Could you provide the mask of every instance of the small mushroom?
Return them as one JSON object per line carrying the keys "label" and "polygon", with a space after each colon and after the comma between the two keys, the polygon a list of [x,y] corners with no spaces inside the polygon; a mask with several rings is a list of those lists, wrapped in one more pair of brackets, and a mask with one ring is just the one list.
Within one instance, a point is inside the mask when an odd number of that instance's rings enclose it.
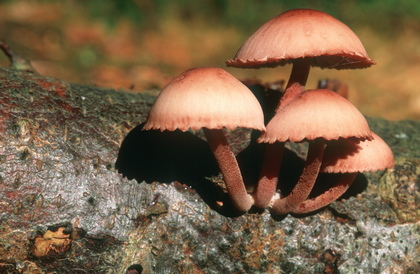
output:
{"label": "small mushroom", "polygon": [[322,166],[320,171],[328,173],[344,173],[332,188],[314,198],[305,201],[292,211],[292,213],[301,214],[310,212],[326,206],[336,200],[345,193],[359,172],[383,170],[394,166],[394,159],[392,151],[389,147],[379,136],[372,132],[372,140],[361,140],[352,138],[348,139],[342,139],[332,142],[327,145],[324,153]]}
{"label": "small mushroom", "polygon": [[349,101],[332,91],[323,89],[316,89],[302,92],[284,107],[280,109],[268,124],[265,131],[257,141],[272,144],[279,141],[278,147],[283,147],[285,141],[297,142],[310,141],[305,167],[297,184],[288,196],[279,198],[274,195],[276,190],[282,155],[278,149],[271,150],[270,146],[266,146],[266,153],[260,178],[254,194],[255,205],[261,207],[271,206],[271,211],[278,215],[289,213],[304,201],[308,196],[316,180],[322,161],[324,146],[324,140],[336,140],[340,138],[347,138],[354,137],[362,139],[371,139],[371,132],[364,116]]}
{"label": "small mushroom", "polygon": [[366,68],[376,63],[369,58],[362,44],[356,34],[342,22],[323,12],[309,9],[293,9],[285,12],[275,17],[267,22],[248,38],[238,51],[233,59],[225,61],[228,66],[247,68],[272,67],[293,63],[293,68],[285,92],[278,107],[284,106],[293,99],[296,95],[304,90],[309,72],[310,66],[316,66],[322,68],[347,69]]}
{"label": "small mushroom", "polygon": [[221,128],[232,129],[239,127],[250,128],[263,131],[265,130],[263,114],[260,104],[251,91],[237,79],[223,69],[210,67],[205,68],[196,68],[188,70],[171,81],[160,93],[150,111],[146,122],[143,128],[145,130],[155,129],[172,131],[177,129],[184,131],[191,129],[196,130],[202,128],[209,144],[215,156],[224,179],[228,194],[237,210],[245,212],[253,205],[253,197],[247,193],[238,164]]}

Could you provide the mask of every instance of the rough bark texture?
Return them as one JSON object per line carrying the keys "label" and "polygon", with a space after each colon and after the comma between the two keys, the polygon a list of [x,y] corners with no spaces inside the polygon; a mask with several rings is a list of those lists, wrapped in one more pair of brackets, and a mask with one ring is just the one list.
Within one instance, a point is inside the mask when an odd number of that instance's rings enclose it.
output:
{"label": "rough bark texture", "polygon": [[[418,273],[420,252],[419,225],[420,121],[393,122],[369,118],[370,127],[390,145],[396,157],[396,168],[387,171],[360,175],[342,199],[315,213],[305,216],[273,217],[266,211],[240,215],[233,211],[223,191],[217,165],[206,142],[192,133],[143,131],[139,125],[144,122],[154,97],[132,94],[69,83],[35,74],[0,69],[0,273],[29,273],[33,271],[64,273],[124,273],[131,266],[131,272],[156,273],[256,273],[260,272],[285,273]],[[257,181],[261,162],[261,147],[253,143],[248,146],[251,131],[239,130],[228,134],[244,172],[247,183]],[[301,167],[305,145],[292,145],[285,153],[286,161],[280,179],[295,182],[298,175],[295,166]],[[282,190],[286,192],[293,187],[285,185]],[[320,184],[314,191],[323,191]]]}

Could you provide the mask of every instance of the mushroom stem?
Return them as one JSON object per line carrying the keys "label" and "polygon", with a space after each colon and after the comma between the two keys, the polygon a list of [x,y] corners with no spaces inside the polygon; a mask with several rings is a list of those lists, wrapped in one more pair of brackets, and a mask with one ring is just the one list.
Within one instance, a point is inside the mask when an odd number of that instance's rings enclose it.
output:
{"label": "mushroom stem", "polygon": [[255,202],[254,205],[260,208],[266,208],[269,204],[273,197],[276,192],[278,182],[278,178],[282,162],[285,142],[276,142],[272,144],[266,144],[265,149],[263,163],[259,181],[254,193],[253,192],[253,197]]}
{"label": "mushroom stem", "polygon": [[248,211],[254,203],[251,195],[247,193],[239,167],[235,156],[230,147],[222,130],[216,129],[211,129],[203,128],[204,133],[214,155],[217,161],[226,186],[228,194],[235,207],[242,212]]}
{"label": "mushroom stem", "polygon": [[303,171],[297,183],[289,195],[285,197],[276,199],[274,200],[270,211],[275,214],[280,215],[286,214],[292,211],[302,203],[307,198],[311,191],[318,175],[321,166],[324,149],[324,140],[319,138],[313,141],[309,145],[308,154]]}
{"label": "mushroom stem", "polygon": [[354,180],[358,173],[346,173],[341,175],[340,179],[337,182],[335,186],[325,192],[314,198],[305,201],[291,212],[297,214],[302,214],[317,210],[318,209],[328,205],[339,198],[339,197],[345,193]]}
{"label": "mushroom stem", "polygon": [[294,61],[290,77],[283,96],[280,101],[277,107],[276,112],[281,108],[288,104],[292,100],[301,92],[303,91],[307,81],[312,60],[312,58],[299,58]]}

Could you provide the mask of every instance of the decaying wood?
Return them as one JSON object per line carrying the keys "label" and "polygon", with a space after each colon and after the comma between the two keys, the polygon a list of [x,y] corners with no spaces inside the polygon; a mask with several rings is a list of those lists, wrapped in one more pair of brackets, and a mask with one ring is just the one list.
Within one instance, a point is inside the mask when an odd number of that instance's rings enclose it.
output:
{"label": "decaying wood", "polygon": [[[419,268],[419,210],[420,123],[416,121],[393,122],[377,119],[369,119],[370,127],[392,147],[396,160],[395,168],[387,171],[361,175],[346,196],[325,209],[306,216],[273,217],[267,212],[255,212],[239,215],[230,208],[217,174],[217,166],[205,141],[190,132],[161,133],[140,131],[154,97],[127,93],[71,83],[33,73],[0,68],[0,273],[54,271],[62,273],[124,273],[129,268],[132,273],[178,273],[242,273],[259,272],[310,273],[363,272],[415,273]],[[259,169],[260,148],[254,144],[249,145],[250,132],[245,130],[230,132],[230,140],[241,162],[246,180],[252,183]],[[299,146],[292,146],[284,174],[301,164]],[[282,179],[293,181],[293,174]]]}

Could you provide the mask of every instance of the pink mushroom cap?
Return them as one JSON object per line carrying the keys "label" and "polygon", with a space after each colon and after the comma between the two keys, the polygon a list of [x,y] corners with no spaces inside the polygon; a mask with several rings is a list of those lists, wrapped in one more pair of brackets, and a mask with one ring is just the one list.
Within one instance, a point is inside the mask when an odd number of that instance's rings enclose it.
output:
{"label": "pink mushroom cap", "polygon": [[148,119],[143,128],[146,130],[151,129],[170,130],[172,131],[176,129],[183,131],[190,129],[196,130],[205,127],[209,129],[220,129],[224,127],[228,129],[234,129],[238,127],[253,128],[261,131],[265,130],[263,113],[260,105],[258,101],[251,91],[243,84],[233,76],[223,69],[211,67],[189,69],[170,82],[161,92],[157,98],[149,113]]}
{"label": "pink mushroom cap", "polygon": [[248,38],[238,51],[233,59],[226,61],[226,65],[238,67],[258,67],[282,65],[289,63],[298,58],[312,58],[312,66],[324,68],[346,69],[363,68],[369,67],[376,63],[369,58],[361,42],[355,33],[343,23],[331,16],[323,12],[309,9],[293,9],[285,12],[275,17],[267,22]]}
{"label": "pink mushroom cap", "polygon": [[327,145],[324,152],[323,161],[321,168],[321,172],[332,173],[350,173],[383,170],[394,166],[394,157],[390,148],[379,136],[372,132],[372,140],[345,139],[332,142]]}
{"label": "pink mushroom cap", "polygon": [[273,143],[277,141],[282,142],[290,141],[295,142],[306,140],[313,140],[317,138],[323,138],[327,140],[335,140],[341,138],[348,138],[353,137],[371,139],[371,132],[365,118],[354,105],[346,99],[332,91],[324,89],[315,89],[313,90],[307,90],[302,92],[286,105],[278,110],[276,114],[268,124],[265,131],[258,140],[258,142]]}

